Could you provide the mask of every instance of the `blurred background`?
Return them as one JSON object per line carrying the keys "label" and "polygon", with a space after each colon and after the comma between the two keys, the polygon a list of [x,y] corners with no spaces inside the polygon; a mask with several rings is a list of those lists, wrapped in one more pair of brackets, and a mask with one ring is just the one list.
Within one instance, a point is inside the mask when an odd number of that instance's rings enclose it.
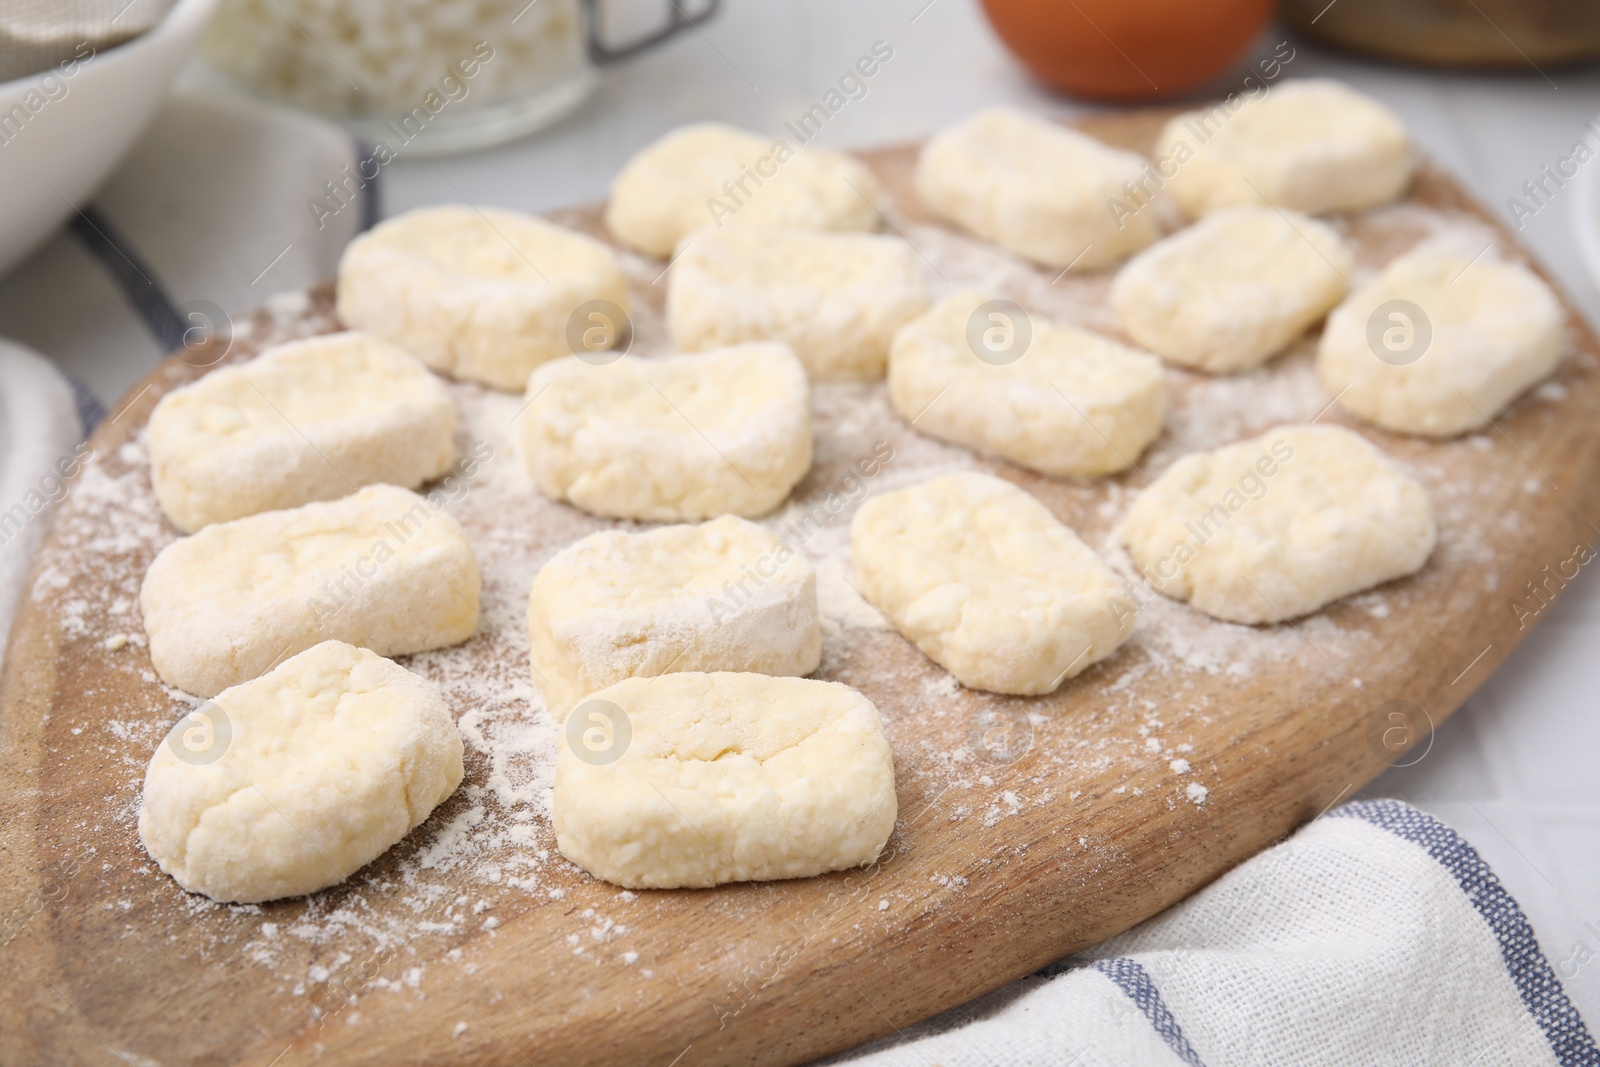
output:
{"label": "blurred background", "polygon": [[[208,103],[233,96],[278,101],[333,117],[369,145],[383,139],[395,151],[374,182],[384,215],[447,200],[541,211],[604,197],[612,175],[633,152],[676,124],[710,118],[774,134],[820,101],[877,41],[893,55],[829,120],[815,143],[839,149],[914,140],[993,103],[1064,117],[1131,103],[1181,104],[1245,89],[1264,61],[1281,64],[1280,77],[1341,77],[1398,110],[1421,144],[1511,222],[1506,202],[1583,139],[1600,140],[1586,125],[1600,112],[1600,69],[1586,62],[1600,47],[1600,6],[1560,0],[1410,0],[1400,3],[1365,0],[1229,0],[1204,6],[1159,0],[989,0],[894,0],[866,5],[834,0],[613,1],[589,6],[574,0],[485,0],[470,4],[405,1],[181,0],[176,7],[218,5],[203,48],[178,75],[178,90]],[[31,312],[60,274],[51,257],[78,254],[55,241],[0,285],[0,330],[54,357],[109,403],[154,365],[163,348],[111,353],[125,335],[118,321],[99,331]],[[1575,220],[1589,216],[1576,182],[1522,222],[1522,234],[1591,315],[1600,311]],[[227,147],[196,144],[204,129],[179,129],[164,152],[194,151],[198,173],[169,175],[165,218],[183,217],[185,196],[208,198],[206,170],[224,166]],[[297,251],[239,294],[243,307],[206,292],[173,292],[174,303],[206,297],[234,315],[279,290],[308,283],[321,261],[297,261]],[[299,225],[309,200],[328,197],[323,181],[349,178],[325,166],[278,190]],[[410,143],[404,115],[434,90],[444,99],[428,129]],[[251,279],[284,242],[236,249],[241,275]],[[495,55],[468,78],[457,65],[481,40],[493,43]],[[54,11],[124,0],[0,0]],[[440,83],[453,66],[468,95],[456,101]],[[0,164],[29,146],[0,143]],[[118,296],[108,291],[104,315],[116,320]],[[216,287],[216,271],[209,269],[193,288]]]}

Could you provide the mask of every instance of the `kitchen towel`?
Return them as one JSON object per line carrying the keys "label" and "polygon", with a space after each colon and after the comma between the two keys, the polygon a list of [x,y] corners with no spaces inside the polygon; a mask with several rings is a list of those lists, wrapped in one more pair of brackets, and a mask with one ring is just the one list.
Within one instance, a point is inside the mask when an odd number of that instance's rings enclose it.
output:
{"label": "kitchen towel", "polygon": [[21,346],[0,339],[0,621],[0,644],[3,648],[30,560],[40,541],[49,510],[67,491],[67,479],[75,470],[79,456],[75,453],[98,409],[94,401],[71,384],[48,360]]}
{"label": "kitchen towel", "polygon": [[1046,1063],[1062,1067],[1373,1067],[1595,1066],[1600,1052],[1542,952],[1521,909],[1469,843],[1432,816],[1395,800],[1366,800],[1336,808],[1171,909],[1069,961],[900,1034],[825,1062],[853,1067],[959,1067]]}
{"label": "kitchen towel", "polygon": [[355,141],[329,122],[235,96],[178,94],[173,95],[106,185],[51,240],[0,280],[0,334],[42,353],[91,388],[108,407],[164,356],[221,328],[278,294],[333,278],[344,245],[377,217],[380,173],[361,174],[366,155]]}

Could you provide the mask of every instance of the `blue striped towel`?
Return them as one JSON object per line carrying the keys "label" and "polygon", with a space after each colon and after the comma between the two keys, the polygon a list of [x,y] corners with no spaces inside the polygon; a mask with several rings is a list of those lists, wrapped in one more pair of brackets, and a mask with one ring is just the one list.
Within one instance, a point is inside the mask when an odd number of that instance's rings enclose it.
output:
{"label": "blue striped towel", "polygon": [[1243,1067],[1247,1065],[1313,1067],[1549,1065],[1571,1067],[1600,1065],[1598,1048],[1544,955],[1523,912],[1471,845],[1438,819],[1396,800],[1352,802],[1328,813],[1168,911],[1079,956],[903,1033],[829,1061],[854,1067],[973,1067],[996,1064],[1047,1064],[1063,1067]]}
{"label": "blue striped towel", "polygon": [[331,279],[347,241],[378,218],[380,180],[351,177],[364,152],[350,137],[328,123],[288,110],[233,97],[178,93],[169,98],[149,128],[91,203],[80,203],[61,231],[0,280],[0,335],[41,353],[86,385],[109,406],[161,359],[268,302],[273,295]]}

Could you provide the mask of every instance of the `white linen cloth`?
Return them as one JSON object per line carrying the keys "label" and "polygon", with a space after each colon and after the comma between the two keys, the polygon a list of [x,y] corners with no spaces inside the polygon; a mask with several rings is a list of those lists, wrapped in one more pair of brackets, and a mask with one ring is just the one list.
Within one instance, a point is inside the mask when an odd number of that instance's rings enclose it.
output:
{"label": "white linen cloth", "polygon": [[1076,958],[895,1037],[825,1062],[858,1067],[969,1067],[1002,1064],[1050,1064],[1062,1067],[1234,1067],[1280,1065],[1323,1067],[1514,1065],[1600,1065],[1600,1051],[1568,998],[1516,903],[1471,846],[1443,823],[1400,801],[1356,801],[1328,813],[1168,911]]}
{"label": "white linen cloth", "polygon": [[[1171,910],[1082,956],[833,1062],[924,1067],[1038,1062],[1073,1067],[1107,1064],[1596,1064],[1600,1055],[1542,955],[1522,912],[1468,845],[1432,818],[1404,805],[1381,800],[1340,807]],[[341,132],[315,120],[255,103],[176,96],[122,168],[83,215],[0,283],[0,332],[37,348],[113,403],[212,308],[237,316],[279,292],[332,277],[345,242],[377,216],[377,181],[355,190],[344,174],[362,155]],[[79,396],[82,415],[73,413],[70,388],[27,354],[0,348],[0,385],[9,429],[38,437],[24,448],[0,442],[0,515],[41,479],[97,417],[92,400]],[[308,201],[334,202],[328,183],[344,187],[346,204],[321,226]],[[24,565],[31,547],[0,546],[4,566]],[[7,610],[15,598],[0,584]]]}
{"label": "white linen cloth", "polygon": [[0,281],[0,335],[44,353],[109,406],[165,356],[181,346],[188,330],[205,330],[262,305],[273,294],[332,278],[347,241],[377,218],[379,180],[361,183],[351,177],[363,154],[351,138],[330,124],[276,107],[237,98],[175,94],[110,180],[52,239]]}
{"label": "white linen cloth", "polygon": [[81,415],[72,386],[50,362],[26,348],[0,339],[0,618],[0,648],[5,642],[31,558],[41,539],[49,510],[66,492],[65,476],[75,470],[74,450],[85,434],[85,417]]}

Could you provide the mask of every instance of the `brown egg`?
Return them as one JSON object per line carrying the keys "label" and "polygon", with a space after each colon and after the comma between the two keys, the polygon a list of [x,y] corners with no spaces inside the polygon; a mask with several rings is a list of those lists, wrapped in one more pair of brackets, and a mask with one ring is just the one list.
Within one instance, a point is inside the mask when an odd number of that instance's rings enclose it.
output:
{"label": "brown egg", "polygon": [[1137,100],[1177,94],[1215,78],[1239,60],[1273,15],[1272,0],[982,0],[987,16],[1006,45],[1036,77],[1056,88],[1084,96],[1118,100]]}

